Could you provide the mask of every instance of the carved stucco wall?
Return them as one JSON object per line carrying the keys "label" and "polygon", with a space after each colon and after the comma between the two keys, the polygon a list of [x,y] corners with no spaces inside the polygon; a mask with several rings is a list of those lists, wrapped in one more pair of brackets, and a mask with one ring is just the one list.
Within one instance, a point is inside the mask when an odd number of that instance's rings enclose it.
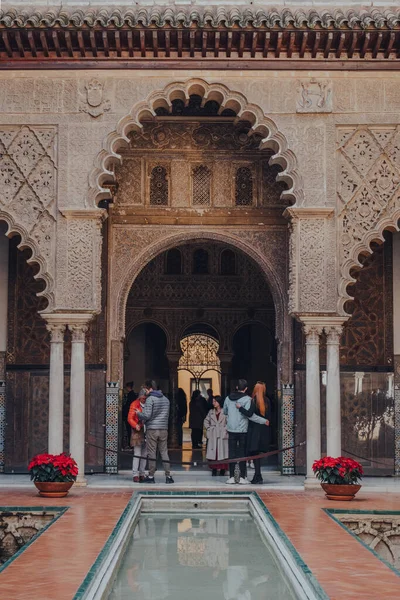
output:
{"label": "carved stucco wall", "polygon": [[[400,106],[400,77],[396,74],[374,76],[361,74],[321,73],[316,72],[313,79],[289,73],[247,73],[229,74],[212,71],[201,73],[208,85],[222,86],[243,96],[250,107],[254,106],[271,119],[294,159],[302,208],[334,208],[343,206],[336,196],[337,171],[336,158],[348,158],[343,144],[337,141],[337,131],[344,128],[397,126]],[[49,155],[57,188],[57,204],[60,209],[93,210],[88,190],[96,184],[91,177],[107,140],[116,130],[117,124],[128,115],[138,103],[145,103],[146,98],[172,84],[173,80],[169,72],[155,72],[148,73],[51,73],[41,74],[4,72],[0,82],[0,129],[24,127],[34,139],[42,131],[54,131],[59,157],[58,163]],[[42,216],[27,233],[26,243],[33,251],[47,285],[45,294],[53,308],[74,308],[78,310],[99,310],[100,265],[94,256],[82,263],[78,260],[83,238],[89,241],[85,252],[97,253],[100,242],[100,229],[92,214],[87,213],[87,222],[70,213],[68,219],[47,205],[43,206],[44,194],[37,198]],[[340,233],[337,229],[335,216],[317,215],[309,224],[303,218],[293,223],[293,229],[313,239],[312,229],[326,240],[322,247],[316,239],[313,252],[307,244],[307,260],[294,263],[290,273],[292,296],[291,308],[295,311],[336,311],[333,301],[338,283],[340,290],[339,309],[342,313],[349,268],[356,260],[354,251],[350,262],[344,263]],[[3,216],[14,230],[22,235],[22,216],[12,215],[3,198],[2,203]],[[324,294],[315,301],[318,285],[316,276],[323,262],[331,274],[322,285]],[[375,233],[387,222],[385,209],[374,226]],[[338,250],[332,263],[332,236],[337,235]],[[371,144],[379,146],[381,155],[388,151],[374,135]],[[179,81],[184,82],[192,78],[191,72],[180,72]],[[366,176],[351,165],[358,179],[363,181]],[[89,292],[83,281],[89,282],[94,288]],[[317,255],[321,250],[325,253],[322,263]],[[302,249],[295,246],[293,252],[298,256]],[[397,171],[397,166],[389,156],[390,165]],[[392,210],[389,225],[396,219]],[[1,155],[7,154],[7,148],[1,148]],[[369,243],[364,237],[363,248]],[[351,198],[346,198],[345,203],[353,202]],[[76,292],[72,289],[77,281]],[[337,283],[329,287],[334,279]]]}
{"label": "carved stucco wall", "polygon": [[21,247],[28,247],[32,253],[31,260],[39,265],[39,272],[37,276],[45,281],[45,289],[43,293],[52,309],[54,302],[56,221],[57,167],[57,128],[53,126],[16,126],[0,126],[0,218],[7,222],[9,235],[18,233],[21,237]]}
{"label": "carved stucco wall", "polygon": [[377,240],[385,241],[382,234],[385,228],[396,228],[400,213],[400,126],[379,126],[339,127],[337,133],[337,162],[338,174],[337,201],[340,275],[339,286],[339,310],[343,310],[344,304],[348,298],[347,285],[352,281],[351,268],[361,265],[358,259],[361,253],[371,252],[370,247],[371,242]]}

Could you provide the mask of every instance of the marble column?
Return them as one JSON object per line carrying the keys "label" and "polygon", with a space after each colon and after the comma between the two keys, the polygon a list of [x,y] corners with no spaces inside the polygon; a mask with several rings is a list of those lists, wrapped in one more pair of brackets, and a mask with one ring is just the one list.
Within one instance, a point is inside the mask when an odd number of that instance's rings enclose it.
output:
{"label": "marble column", "polygon": [[63,452],[63,433],[64,411],[64,336],[66,325],[48,320],[46,325],[47,329],[50,333],[50,366],[49,389],[49,417],[48,440],[48,452],[52,454],[59,454]]}
{"label": "marble column", "polygon": [[307,471],[306,475],[307,479],[311,481],[315,479],[312,469],[313,462],[321,457],[321,420],[320,397],[320,361],[319,357],[320,345],[320,336],[322,332],[322,327],[311,323],[306,323],[304,327],[306,338],[306,455]]}
{"label": "marble column", "polygon": [[340,364],[339,359],[340,339],[343,329],[341,325],[335,325],[331,326],[326,326],[325,330],[327,338],[327,375],[326,398],[326,421],[327,455],[335,457],[341,456],[341,405],[340,382]]}
{"label": "marble column", "polygon": [[71,369],[70,392],[70,453],[77,463],[79,471],[77,483],[83,485],[87,484],[84,476],[85,460],[85,354],[85,335],[88,328],[87,324],[78,322],[73,324],[68,325],[72,335],[71,350]]}
{"label": "marble column", "polygon": [[8,271],[9,249],[9,240],[5,235],[8,228],[5,223],[0,223],[0,380],[5,380],[5,360],[7,345],[7,333],[8,299]]}

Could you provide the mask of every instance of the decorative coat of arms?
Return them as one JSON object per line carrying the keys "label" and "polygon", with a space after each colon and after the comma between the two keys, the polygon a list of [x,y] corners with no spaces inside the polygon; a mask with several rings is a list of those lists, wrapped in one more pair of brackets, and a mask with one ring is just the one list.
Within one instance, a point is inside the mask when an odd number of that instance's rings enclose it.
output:
{"label": "decorative coat of arms", "polygon": [[312,79],[308,81],[301,81],[297,91],[297,105],[296,109],[298,113],[325,113],[332,112],[332,93],[331,82],[326,80],[320,80]]}
{"label": "decorative coat of arms", "polygon": [[104,98],[104,85],[97,79],[91,79],[85,86],[85,94],[81,101],[80,110],[82,112],[86,112],[93,117],[96,118],[110,110],[111,106],[110,100]]}

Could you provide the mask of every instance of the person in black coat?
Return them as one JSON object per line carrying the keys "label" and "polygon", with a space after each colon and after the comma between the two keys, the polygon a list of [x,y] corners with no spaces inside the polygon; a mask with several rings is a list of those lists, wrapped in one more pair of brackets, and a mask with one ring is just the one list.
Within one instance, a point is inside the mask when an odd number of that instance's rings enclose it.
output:
{"label": "person in black coat", "polygon": [[191,429],[192,447],[194,449],[199,449],[202,447],[203,429],[204,420],[208,412],[208,407],[206,399],[201,394],[200,390],[195,390],[192,395],[189,407],[190,414],[189,417],[189,428]]}
{"label": "person in black coat", "polygon": [[177,399],[177,407],[178,443],[181,448],[183,441],[183,425],[186,420],[187,414],[187,397],[185,392],[182,388],[178,388],[176,399]]}
{"label": "person in black coat", "polygon": [[[246,443],[246,452],[248,456],[254,456],[263,453],[268,452],[270,444],[270,428],[252,421],[249,421]],[[266,418],[269,423],[270,417],[270,404],[266,394],[266,387],[264,382],[257,382],[254,388],[252,396],[252,402],[250,408],[247,410],[240,405],[236,406],[243,415],[250,417],[254,414]],[[261,472],[261,459],[254,459],[255,474],[251,482],[253,484],[259,484],[263,483]]]}

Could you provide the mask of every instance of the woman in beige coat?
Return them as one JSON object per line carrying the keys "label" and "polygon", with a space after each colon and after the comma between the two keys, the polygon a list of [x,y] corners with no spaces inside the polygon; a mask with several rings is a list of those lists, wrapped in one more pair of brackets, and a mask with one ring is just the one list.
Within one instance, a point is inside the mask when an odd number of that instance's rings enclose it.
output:
{"label": "woman in beige coat", "polygon": [[223,413],[222,409],[223,403],[221,396],[216,396],[213,400],[213,408],[208,413],[204,421],[204,426],[206,430],[207,446],[206,458],[211,461],[218,461],[218,463],[214,463],[209,466],[212,471],[212,475],[216,477],[218,469],[222,477],[229,466],[222,462],[227,459],[229,455],[228,448],[228,433],[226,427],[226,417]]}

